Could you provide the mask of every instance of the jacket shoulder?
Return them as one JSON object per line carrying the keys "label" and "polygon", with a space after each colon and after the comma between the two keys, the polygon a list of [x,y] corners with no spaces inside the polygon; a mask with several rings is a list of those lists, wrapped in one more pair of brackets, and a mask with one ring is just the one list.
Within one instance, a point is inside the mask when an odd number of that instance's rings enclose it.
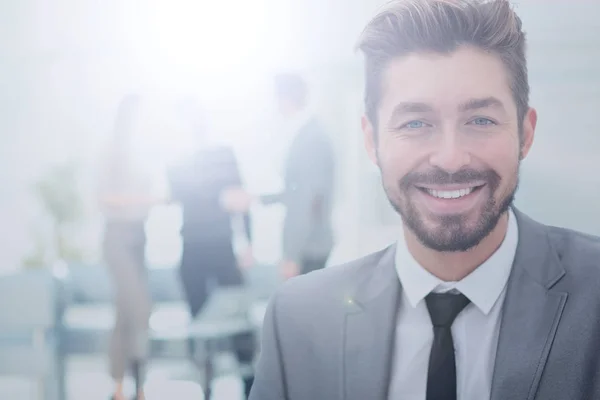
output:
{"label": "jacket shoulder", "polygon": [[276,295],[278,304],[282,307],[305,308],[315,311],[315,307],[320,307],[330,305],[342,305],[343,300],[354,292],[359,284],[369,277],[383,255],[390,247],[352,261],[339,265],[329,267],[290,279],[280,287]]}
{"label": "jacket shoulder", "polygon": [[585,280],[591,279],[600,284],[600,237],[565,228],[555,227],[548,227],[548,235],[553,246],[555,248],[560,261],[567,273]]}

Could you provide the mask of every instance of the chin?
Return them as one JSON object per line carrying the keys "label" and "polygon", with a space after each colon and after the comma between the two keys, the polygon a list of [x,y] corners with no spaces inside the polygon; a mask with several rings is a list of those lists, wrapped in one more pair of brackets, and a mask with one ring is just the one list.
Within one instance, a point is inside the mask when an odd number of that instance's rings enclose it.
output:
{"label": "chin", "polygon": [[418,213],[421,223],[433,231],[438,230],[442,230],[455,229],[459,228],[465,230],[469,230],[474,229],[483,222],[486,217],[484,212],[479,206],[477,209],[471,210],[465,212],[444,214],[438,214],[432,213],[427,210],[419,210]]}
{"label": "chin", "polygon": [[418,211],[409,212],[403,219],[409,228],[423,245],[434,250],[442,252],[464,252],[476,246],[489,235],[496,225],[497,221],[494,221],[486,216],[483,210],[474,210],[464,213],[441,215],[437,215],[421,210]]}

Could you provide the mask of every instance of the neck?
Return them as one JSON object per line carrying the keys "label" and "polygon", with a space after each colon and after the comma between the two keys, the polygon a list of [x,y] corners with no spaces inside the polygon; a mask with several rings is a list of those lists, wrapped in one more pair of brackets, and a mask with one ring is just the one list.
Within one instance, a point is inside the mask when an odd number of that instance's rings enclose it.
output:
{"label": "neck", "polygon": [[411,254],[422,267],[435,276],[444,281],[459,281],[468,275],[484,262],[499,248],[503,241],[507,231],[508,223],[508,211],[501,216],[501,217],[493,231],[476,246],[464,252],[439,252],[426,247],[421,243],[411,231],[404,226],[406,244]]}

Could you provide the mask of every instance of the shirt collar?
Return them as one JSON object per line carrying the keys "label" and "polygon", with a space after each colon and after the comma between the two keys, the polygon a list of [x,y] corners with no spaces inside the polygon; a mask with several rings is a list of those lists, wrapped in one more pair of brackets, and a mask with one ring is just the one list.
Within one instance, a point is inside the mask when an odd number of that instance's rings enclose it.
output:
{"label": "shirt collar", "polygon": [[518,242],[518,225],[512,209],[510,209],[507,231],[504,240],[495,253],[466,277],[457,282],[444,282],[420,266],[409,252],[403,237],[398,240],[395,262],[396,270],[404,292],[413,308],[432,291],[446,291],[455,289],[461,292],[485,314],[488,314],[502,293],[508,280],[514,259]]}

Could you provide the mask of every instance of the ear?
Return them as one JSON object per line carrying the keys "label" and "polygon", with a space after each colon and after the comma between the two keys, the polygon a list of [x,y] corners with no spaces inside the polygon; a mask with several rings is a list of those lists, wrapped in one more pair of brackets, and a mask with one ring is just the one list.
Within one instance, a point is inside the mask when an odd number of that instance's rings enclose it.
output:
{"label": "ear", "polygon": [[524,159],[527,155],[532,147],[535,134],[535,130],[537,122],[537,111],[533,108],[529,108],[524,118],[522,132],[521,146],[520,153],[520,159]]}
{"label": "ear", "polygon": [[377,139],[375,130],[373,125],[366,115],[363,115],[361,119],[361,128],[362,126],[364,145],[368,156],[373,163],[377,166]]}

